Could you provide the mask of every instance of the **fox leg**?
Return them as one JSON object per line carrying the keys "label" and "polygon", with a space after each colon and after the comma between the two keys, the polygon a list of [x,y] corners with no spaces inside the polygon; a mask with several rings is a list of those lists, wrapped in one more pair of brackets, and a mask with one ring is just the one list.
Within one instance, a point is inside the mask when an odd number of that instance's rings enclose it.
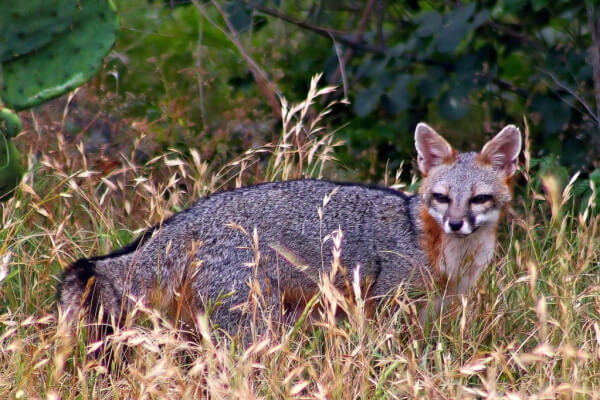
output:
{"label": "fox leg", "polygon": [[228,293],[221,293],[201,300],[201,308],[206,314],[214,329],[219,329],[231,334],[238,334],[247,339],[253,332],[260,337],[273,328],[279,327],[282,320],[282,303],[280,293],[262,280],[251,278]]}

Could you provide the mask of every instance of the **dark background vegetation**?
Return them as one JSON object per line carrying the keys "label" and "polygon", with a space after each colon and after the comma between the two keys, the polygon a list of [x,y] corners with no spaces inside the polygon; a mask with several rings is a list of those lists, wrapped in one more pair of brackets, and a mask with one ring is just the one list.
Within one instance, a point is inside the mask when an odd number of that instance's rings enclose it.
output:
{"label": "dark background vegetation", "polygon": [[417,122],[426,120],[460,149],[475,149],[505,124],[529,125],[533,158],[551,156],[569,173],[582,168],[586,177],[598,167],[600,148],[600,62],[598,56],[600,37],[600,6],[597,1],[506,0],[502,1],[347,1],[309,0],[161,1],[116,0],[123,27],[115,49],[107,58],[105,68],[95,82],[103,91],[98,104],[111,116],[135,122],[134,127],[153,138],[146,157],[169,147],[185,150],[196,146],[206,160],[216,163],[255,145],[276,140],[280,130],[278,95],[295,102],[304,98],[311,76],[323,71],[322,83],[340,86],[331,100],[347,98],[351,104],[336,106],[329,122],[346,144],[337,153],[342,165],[352,170],[352,179],[380,180],[386,169],[394,171],[402,160],[414,159],[412,131]]}

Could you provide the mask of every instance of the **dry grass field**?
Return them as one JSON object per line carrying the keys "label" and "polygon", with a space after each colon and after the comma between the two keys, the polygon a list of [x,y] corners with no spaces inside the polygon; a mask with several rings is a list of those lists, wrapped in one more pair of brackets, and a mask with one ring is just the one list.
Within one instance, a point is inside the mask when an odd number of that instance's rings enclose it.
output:
{"label": "dry grass field", "polygon": [[[35,112],[30,117],[33,123],[20,140],[32,142],[45,135],[46,148],[29,156],[29,171],[14,198],[1,204],[0,253],[0,399],[253,399],[358,399],[575,399],[600,398],[600,216],[594,213],[596,191],[584,206],[573,199],[577,176],[567,183],[530,165],[527,149],[513,207],[502,227],[497,256],[470,296],[461,300],[446,316],[423,328],[416,323],[413,300],[401,291],[370,320],[365,319],[360,295],[348,301],[323,281],[320,299],[322,320],[314,324],[301,323],[244,347],[238,339],[214,338],[204,315],[197,315],[201,339],[192,341],[164,316],[139,304],[126,324],[103,342],[87,343],[82,325],[73,336],[56,313],[56,290],[62,270],[77,258],[106,253],[127,243],[147,227],[190,205],[193,200],[222,189],[271,180],[326,176],[335,179],[337,167],[333,155],[336,133],[323,128],[328,108],[318,113],[318,98],[329,89],[317,90],[316,79],[305,103],[284,106],[283,126],[278,142],[250,150],[222,166],[207,164],[193,148],[188,155],[172,151],[139,166],[134,157],[135,142],[130,153],[120,155],[121,164],[107,171],[79,145],[61,140],[60,119],[54,133],[45,132],[47,121],[38,121]],[[128,361],[119,365],[108,365],[93,354],[110,348]],[[385,185],[402,188],[391,170]],[[349,318],[335,320],[337,309],[345,310]]]}

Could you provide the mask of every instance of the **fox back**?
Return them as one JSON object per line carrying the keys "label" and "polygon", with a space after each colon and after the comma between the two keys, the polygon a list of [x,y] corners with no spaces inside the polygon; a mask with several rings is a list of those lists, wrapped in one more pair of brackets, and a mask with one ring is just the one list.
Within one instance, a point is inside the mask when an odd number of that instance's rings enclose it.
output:
{"label": "fox back", "polygon": [[518,128],[507,126],[478,153],[458,153],[428,125],[418,124],[415,134],[419,168],[424,176],[418,195],[411,195],[382,187],[317,180],[303,180],[268,183],[218,193],[200,200],[191,207],[147,231],[133,243],[109,255],[78,260],[64,272],[60,294],[60,306],[71,320],[82,312],[88,321],[96,320],[101,309],[118,324],[134,301],[138,300],[170,312],[178,320],[193,325],[197,312],[207,312],[215,325],[231,333],[250,327],[250,315],[246,306],[257,292],[273,320],[283,322],[297,315],[318,290],[320,277],[331,272],[334,259],[332,248],[336,239],[341,239],[340,254],[341,272],[334,275],[333,284],[345,292],[349,278],[357,272],[366,300],[375,304],[402,286],[429,288],[432,281],[441,293],[464,294],[473,285],[493,256],[498,222],[511,197],[509,181],[515,170],[521,143]]}

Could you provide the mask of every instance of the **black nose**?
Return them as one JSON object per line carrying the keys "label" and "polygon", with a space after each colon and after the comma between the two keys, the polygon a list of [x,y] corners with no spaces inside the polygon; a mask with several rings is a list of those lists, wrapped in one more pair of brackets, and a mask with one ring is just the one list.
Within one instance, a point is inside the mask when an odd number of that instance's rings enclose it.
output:
{"label": "black nose", "polygon": [[459,221],[449,221],[449,225],[452,231],[456,231],[460,230],[463,225],[463,221],[461,220],[457,220]]}

